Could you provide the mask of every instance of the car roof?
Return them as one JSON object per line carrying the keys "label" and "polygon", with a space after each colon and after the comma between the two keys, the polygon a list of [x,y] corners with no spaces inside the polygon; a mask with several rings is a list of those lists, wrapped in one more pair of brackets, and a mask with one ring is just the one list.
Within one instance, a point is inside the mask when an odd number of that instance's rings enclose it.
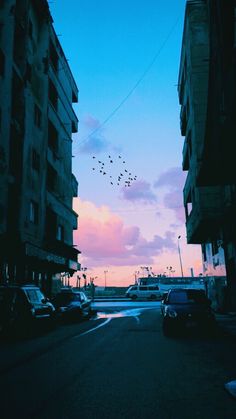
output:
{"label": "car roof", "polygon": [[200,289],[196,288],[172,288],[168,290],[170,291],[168,292],[181,292],[185,291],[198,292],[203,292],[203,293],[205,292],[204,289],[198,288]]}
{"label": "car roof", "polygon": [[33,284],[23,284],[19,285],[15,284],[12,284],[8,285],[0,285],[0,289],[7,289],[11,290],[27,288],[40,289],[39,287]]}

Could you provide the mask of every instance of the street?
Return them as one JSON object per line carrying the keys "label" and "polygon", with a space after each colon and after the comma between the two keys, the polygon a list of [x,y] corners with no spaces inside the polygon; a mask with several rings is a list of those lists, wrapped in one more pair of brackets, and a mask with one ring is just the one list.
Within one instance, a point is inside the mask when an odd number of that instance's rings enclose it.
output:
{"label": "street", "polygon": [[230,397],[223,387],[225,383],[236,378],[236,365],[235,361],[236,345],[235,341],[220,334],[214,337],[208,337],[190,332],[185,336],[169,338],[163,336],[159,302],[145,303],[101,303],[94,303],[94,308],[99,309],[98,313],[88,320],[76,324],[60,325],[54,330],[31,339],[14,342],[0,342],[1,406],[1,419],[21,417],[25,419],[30,418],[54,419],[77,418],[94,419],[111,418],[157,418],[164,419],[225,418],[232,419],[236,417],[236,400]]}

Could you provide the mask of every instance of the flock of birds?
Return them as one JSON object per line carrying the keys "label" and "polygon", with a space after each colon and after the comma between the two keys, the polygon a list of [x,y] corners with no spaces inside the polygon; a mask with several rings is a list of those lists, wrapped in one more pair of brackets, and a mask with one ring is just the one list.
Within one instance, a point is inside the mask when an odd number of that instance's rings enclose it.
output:
{"label": "flock of birds", "polygon": [[[111,185],[116,186],[123,185],[121,186],[130,187],[133,182],[137,180],[137,175],[133,175],[131,171],[128,170],[126,166],[126,162],[121,155],[120,155],[114,159],[111,155],[108,155],[104,162],[95,156],[92,156],[93,164],[92,171],[102,176],[107,176]],[[116,174],[113,173],[116,171]],[[117,166],[117,162],[119,163]]]}

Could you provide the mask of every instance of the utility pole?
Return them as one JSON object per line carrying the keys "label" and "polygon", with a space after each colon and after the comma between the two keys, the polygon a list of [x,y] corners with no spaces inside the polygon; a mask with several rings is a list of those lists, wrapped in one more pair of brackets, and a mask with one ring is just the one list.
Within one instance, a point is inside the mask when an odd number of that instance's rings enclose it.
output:
{"label": "utility pole", "polygon": [[106,270],[104,271],[105,281],[105,290],[107,285],[106,280],[106,275],[108,272],[108,270]]}
{"label": "utility pole", "polygon": [[178,246],[178,250],[180,263],[181,271],[182,279],[184,276],[183,275],[183,271],[182,262],[180,248],[179,244],[179,240],[181,237],[182,236],[178,236],[178,242],[177,240]]}

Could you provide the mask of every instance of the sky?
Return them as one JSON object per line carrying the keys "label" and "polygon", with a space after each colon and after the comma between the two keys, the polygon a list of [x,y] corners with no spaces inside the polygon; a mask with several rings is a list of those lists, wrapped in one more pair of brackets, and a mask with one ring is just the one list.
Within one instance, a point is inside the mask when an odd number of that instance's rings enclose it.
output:
{"label": "sky", "polygon": [[192,267],[195,277],[203,272],[200,245],[187,245],[182,193],[186,175],[182,170],[182,150],[184,139],[181,135],[179,125],[179,106],[177,89],[185,4],[185,0],[176,0],[170,3],[165,0],[150,0],[134,2],[130,0],[115,2],[104,0],[97,2],[93,0],[54,0],[49,3],[55,29],[79,89],[79,102],[74,107],[79,120],[78,133],[73,135],[73,171],[79,183],[78,198],[74,198],[74,208],[78,215],[78,228],[75,232],[74,241],[81,253],[79,260],[86,272],[88,281],[93,278],[96,285],[104,286],[106,277],[107,286],[124,286],[134,283],[135,277],[147,274],[146,267],[156,275],[181,276],[181,270],[178,243],[185,276],[189,276]]}

